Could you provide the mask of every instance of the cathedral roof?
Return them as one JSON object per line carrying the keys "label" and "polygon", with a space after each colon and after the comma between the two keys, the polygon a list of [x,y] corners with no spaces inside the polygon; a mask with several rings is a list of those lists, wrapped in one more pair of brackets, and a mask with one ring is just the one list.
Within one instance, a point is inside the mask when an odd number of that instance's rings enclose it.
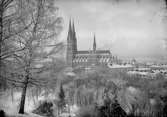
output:
{"label": "cathedral roof", "polygon": [[[96,53],[99,54],[110,54],[110,50],[96,50]],[[90,50],[92,51],[82,50],[84,51],[77,51],[77,54],[89,54],[94,51]]]}
{"label": "cathedral roof", "polygon": [[110,54],[110,50],[97,50],[96,53],[101,54]]}
{"label": "cathedral roof", "polygon": [[91,52],[89,51],[85,51],[87,50],[83,51],[77,51],[77,54],[89,54]]}

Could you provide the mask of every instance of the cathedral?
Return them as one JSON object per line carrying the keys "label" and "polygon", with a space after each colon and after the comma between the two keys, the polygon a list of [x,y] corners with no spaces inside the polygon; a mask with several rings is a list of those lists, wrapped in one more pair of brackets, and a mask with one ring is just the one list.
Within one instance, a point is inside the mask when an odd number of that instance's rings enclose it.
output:
{"label": "cathedral", "polygon": [[94,34],[94,39],[92,50],[88,50],[80,51],[77,49],[77,42],[76,33],[75,29],[74,22],[72,23],[70,19],[69,26],[69,27],[67,39],[66,61],[68,66],[71,67],[81,66],[82,67],[86,67],[100,65],[107,66],[109,64],[113,63],[117,61],[117,57],[112,56],[110,50],[97,50],[96,38]]}

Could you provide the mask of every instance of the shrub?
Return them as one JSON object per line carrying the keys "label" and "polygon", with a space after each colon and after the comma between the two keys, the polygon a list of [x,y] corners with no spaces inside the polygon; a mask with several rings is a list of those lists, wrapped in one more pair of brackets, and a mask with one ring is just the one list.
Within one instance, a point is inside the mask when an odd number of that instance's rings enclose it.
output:
{"label": "shrub", "polygon": [[5,117],[5,112],[2,110],[0,110],[0,117]]}
{"label": "shrub", "polygon": [[54,103],[45,101],[41,103],[38,108],[33,111],[33,113],[38,114],[44,116],[50,117],[54,117],[53,112],[53,104]]}

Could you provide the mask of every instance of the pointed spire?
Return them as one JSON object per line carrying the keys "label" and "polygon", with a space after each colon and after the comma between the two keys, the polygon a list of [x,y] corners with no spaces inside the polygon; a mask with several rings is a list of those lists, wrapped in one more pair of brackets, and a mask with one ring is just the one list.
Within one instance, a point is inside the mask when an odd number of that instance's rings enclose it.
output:
{"label": "pointed spire", "polygon": [[94,37],[93,48],[94,53],[96,50],[96,38],[94,33]]}
{"label": "pointed spire", "polygon": [[71,18],[70,17],[69,26],[70,31],[72,28],[71,22]]}
{"label": "pointed spire", "polygon": [[75,29],[74,20],[73,18],[73,23],[72,26],[73,24],[72,31],[73,29],[73,33],[75,33]]}
{"label": "pointed spire", "polygon": [[72,27],[72,32],[74,44],[74,50],[76,53],[77,49],[77,41],[75,29],[74,20],[73,18],[72,24],[73,22]]}
{"label": "pointed spire", "polygon": [[69,23],[68,35],[67,40],[70,40],[72,33],[72,28],[71,21],[71,17]]}
{"label": "pointed spire", "polygon": [[76,39],[76,34],[75,30],[74,19],[73,20],[72,24],[73,22],[72,27],[72,31],[74,39]]}

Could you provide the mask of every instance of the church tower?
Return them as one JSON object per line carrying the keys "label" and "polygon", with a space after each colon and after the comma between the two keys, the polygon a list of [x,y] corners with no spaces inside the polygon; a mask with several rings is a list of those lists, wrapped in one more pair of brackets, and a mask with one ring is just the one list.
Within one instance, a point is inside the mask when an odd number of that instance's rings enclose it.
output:
{"label": "church tower", "polygon": [[77,52],[77,41],[75,32],[74,21],[72,26],[71,21],[70,19],[69,26],[69,27],[67,39],[67,48],[66,53],[67,51],[66,57],[66,61],[68,66],[72,67],[73,65],[73,60],[75,56],[75,55]]}
{"label": "church tower", "polygon": [[94,38],[93,47],[93,51],[95,54],[96,50],[96,39],[94,34]]}
{"label": "church tower", "polygon": [[73,34],[73,45],[74,43],[73,47],[74,45],[73,50],[76,55],[77,51],[77,41],[75,29],[74,22],[73,20],[73,27],[72,28],[73,32],[72,30]]}
{"label": "church tower", "polygon": [[97,59],[96,46],[96,39],[94,34],[93,43],[93,48],[89,56],[89,60],[87,61],[89,61],[89,65],[94,66],[96,66],[98,64]]}

